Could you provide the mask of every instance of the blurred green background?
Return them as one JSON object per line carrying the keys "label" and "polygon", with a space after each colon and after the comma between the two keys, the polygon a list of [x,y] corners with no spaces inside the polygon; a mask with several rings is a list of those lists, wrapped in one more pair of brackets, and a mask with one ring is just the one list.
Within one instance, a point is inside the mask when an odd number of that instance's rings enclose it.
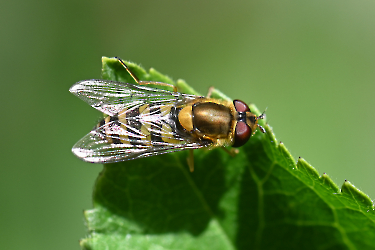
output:
{"label": "blurred green background", "polygon": [[375,104],[375,1],[369,1],[196,1],[35,1],[17,0],[4,2],[0,10],[1,30],[1,105],[3,110],[1,155],[2,159],[0,181],[0,240],[2,249],[79,249],[78,240],[86,235],[82,211],[91,208],[91,194],[95,179],[102,166],[85,163],[75,158],[70,151],[73,144],[90,130],[102,115],[68,92],[71,85],[80,80],[101,77],[101,56],[117,56],[140,64],[146,68],[153,67],[175,79],[182,78],[204,95],[210,86],[215,86],[231,97],[255,103],[261,111],[267,107],[267,117],[279,141],[283,142],[295,158],[302,156],[322,174],[327,173],[340,186],[346,178],[374,200],[375,133],[373,129]]}

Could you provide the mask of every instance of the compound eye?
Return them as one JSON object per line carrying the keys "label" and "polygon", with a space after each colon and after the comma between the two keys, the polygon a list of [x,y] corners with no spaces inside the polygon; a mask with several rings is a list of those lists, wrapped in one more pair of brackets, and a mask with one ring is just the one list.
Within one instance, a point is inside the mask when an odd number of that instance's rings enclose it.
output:
{"label": "compound eye", "polygon": [[250,112],[250,110],[247,104],[244,102],[240,100],[234,100],[233,103],[237,112]]}
{"label": "compound eye", "polygon": [[232,147],[239,147],[245,144],[249,139],[252,133],[251,129],[246,123],[242,121],[238,121],[235,129],[234,144],[233,143]]}

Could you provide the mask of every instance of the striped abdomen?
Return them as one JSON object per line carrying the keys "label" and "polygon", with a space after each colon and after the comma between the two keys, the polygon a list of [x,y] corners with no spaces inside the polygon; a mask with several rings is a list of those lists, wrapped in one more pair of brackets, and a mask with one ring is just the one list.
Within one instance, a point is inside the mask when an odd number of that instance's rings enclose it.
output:
{"label": "striped abdomen", "polygon": [[162,146],[172,144],[181,144],[184,140],[176,130],[176,110],[173,104],[168,105],[148,104],[143,104],[142,106],[125,109],[113,116],[109,116],[102,120],[97,126],[97,128],[101,127],[101,135],[111,144],[129,144],[129,147],[137,147]]}

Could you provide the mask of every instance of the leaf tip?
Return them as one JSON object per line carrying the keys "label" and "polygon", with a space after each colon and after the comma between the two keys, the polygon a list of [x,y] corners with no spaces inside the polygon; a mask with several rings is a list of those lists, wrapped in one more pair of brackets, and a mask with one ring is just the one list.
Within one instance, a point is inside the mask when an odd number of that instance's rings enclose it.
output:
{"label": "leaf tip", "polygon": [[298,169],[304,173],[317,179],[319,178],[319,174],[317,170],[313,167],[305,160],[301,157],[300,156],[297,162],[297,169]]}
{"label": "leaf tip", "polygon": [[113,57],[110,57],[102,56],[102,64],[103,64],[109,61],[118,60]]}
{"label": "leaf tip", "polygon": [[92,241],[88,238],[84,238],[86,239],[81,239],[79,242],[79,244],[82,250],[92,250],[93,248],[91,242]]}
{"label": "leaf tip", "polygon": [[348,195],[356,201],[367,207],[371,207],[374,208],[374,205],[370,197],[363,192],[357,188],[351,183],[347,180],[345,180],[341,188],[341,192]]}
{"label": "leaf tip", "polygon": [[[261,123],[261,124],[266,131],[265,135],[270,139],[268,140],[272,143],[271,144],[277,147],[277,140],[271,126],[267,123]],[[264,122],[262,119],[260,122]],[[252,108],[251,110],[253,110]],[[257,112],[256,114],[258,114]]]}
{"label": "leaf tip", "polygon": [[333,181],[326,173],[322,173],[324,174],[320,177],[320,179],[323,185],[327,186],[327,187],[332,189],[334,192],[335,193],[339,193],[340,190],[338,186]]}
{"label": "leaf tip", "polygon": [[296,165],[296,163],[294,159],[291,154],[282,142],[280,140],[280,142],[277,148],[278,148],[279,152],[283,155],[284,158],[287,163],[288,166],[292,169],[294,169]]}

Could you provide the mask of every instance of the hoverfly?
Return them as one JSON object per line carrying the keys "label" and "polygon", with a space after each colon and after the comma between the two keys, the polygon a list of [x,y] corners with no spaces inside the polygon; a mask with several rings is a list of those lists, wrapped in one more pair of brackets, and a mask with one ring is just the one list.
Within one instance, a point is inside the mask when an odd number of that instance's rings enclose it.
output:
{"label": "hoverfly", "polygon": [[[140,81],[121,59],[116,58],[139,85],[105,80],[84,80],[76,83],[70,88],[70,92],[74,94],[92,106],[108,116],[98,123],[94,129],[80,140],[73,146],[72,151],[75,155],[85,161],[95,163],[111,163],[158,155],[189,149],[210,148],[226,146],[239,147],[246,143],[258,127],[264,133],[264,129],[258,124],[258,120],[264,118],[264,113],[259,116],[252,114],[247,104],[239,100],[229,101],[210,98],[210,94],[206,97],[179,93],[175,86],[166,83],[158,82]],[[172,87],[174,91],[170,91],[146,86],[150,84]],[[194,166],[190,158],[189,167],[193,172]]]}

